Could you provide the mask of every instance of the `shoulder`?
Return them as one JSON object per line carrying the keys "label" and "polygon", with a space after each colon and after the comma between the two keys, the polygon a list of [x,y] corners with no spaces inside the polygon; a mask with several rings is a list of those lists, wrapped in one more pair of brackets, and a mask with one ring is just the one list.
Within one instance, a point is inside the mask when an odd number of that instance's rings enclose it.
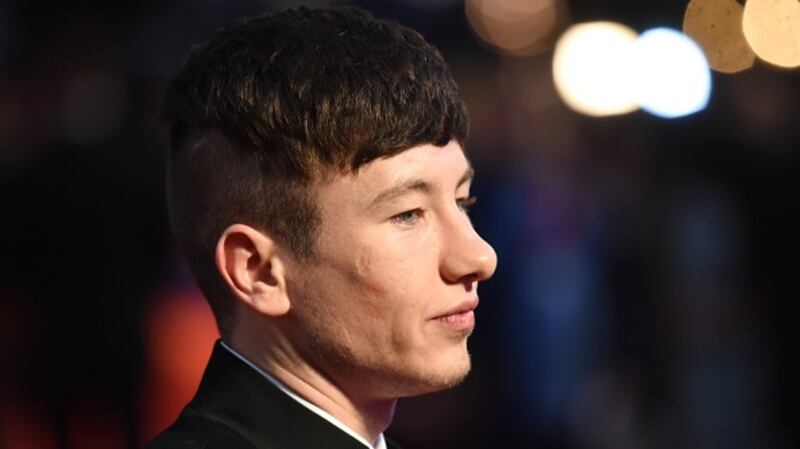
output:
{"label": "shoulder", "polygon": [[314,411],[291,397],[262,374],[217,343],[195,396],[182,412],[175,423],[152,442],[147,449],[305,449],[309,448],[344,449],[365,449],[363,444]]}
{"label": "shoulder", "polygon": [[148,445],[146,449],[258,449],[252,443],[243,437],[240,433],[223,423],[198,414],[188,407],[181,414],[176,422],[162,433]]}

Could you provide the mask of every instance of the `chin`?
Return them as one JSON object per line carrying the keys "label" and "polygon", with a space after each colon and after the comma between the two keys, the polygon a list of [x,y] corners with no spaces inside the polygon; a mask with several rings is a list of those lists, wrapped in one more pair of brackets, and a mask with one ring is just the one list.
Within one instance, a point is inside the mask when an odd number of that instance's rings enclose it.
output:
{"label": "chin", "polygon": [[409,389],[402,396],[412,396],[430,393],[454,387],[459,384],[465,379],[471,368],[471,360],[469,355],[465,350],[456,357],[431,362],[419,370],[415,379],[409,383]]}

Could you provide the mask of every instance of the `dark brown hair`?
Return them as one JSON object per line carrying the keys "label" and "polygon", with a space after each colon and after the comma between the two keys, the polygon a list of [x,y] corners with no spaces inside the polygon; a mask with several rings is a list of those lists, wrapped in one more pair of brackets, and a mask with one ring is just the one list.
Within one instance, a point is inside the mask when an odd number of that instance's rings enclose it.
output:
{"label": "dark brown hair", "polygon": [[193,48],[185,64],[168,86],[162,105],[162,117],[168,129],[169,141],[167,196],[173,232],[184,250],[197,281],[210,302],[224,336],[232,326],[230,293],[215,268],[214,253],[218,238],[229,224],[246,223],[268,233],[301,260],[312,260],[320,218],[307,186],[328,175],[352,173],[367,162],[394,155],[418,144],[430,143],[441,146],[454,139],[463,143],[469,127],[466,112],[455,83],[441,55],[416,32],[396,23],[373,18],[369,13],[353,8],[308,9],[300,8],[243,19],[217,31],[211,39]]}

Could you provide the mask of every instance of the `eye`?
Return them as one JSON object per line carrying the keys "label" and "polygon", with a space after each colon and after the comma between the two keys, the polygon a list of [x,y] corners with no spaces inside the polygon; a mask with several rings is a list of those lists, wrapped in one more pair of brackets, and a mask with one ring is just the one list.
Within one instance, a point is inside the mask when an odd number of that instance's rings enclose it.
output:
{"label": "eye", "polygon": [[423,210],[418,208],[412,210],[406,211],[391,217],[391,220],[397,223],[404,225],[412,225],[416,224],[419,219],[423,216]]}
{"label": "eye", "polygon": [[477,200],[477,196],[470,196],[466,198],[461,198],[456,201],[458,206],[465,214],[469,213],[471,206],[473,206]]}

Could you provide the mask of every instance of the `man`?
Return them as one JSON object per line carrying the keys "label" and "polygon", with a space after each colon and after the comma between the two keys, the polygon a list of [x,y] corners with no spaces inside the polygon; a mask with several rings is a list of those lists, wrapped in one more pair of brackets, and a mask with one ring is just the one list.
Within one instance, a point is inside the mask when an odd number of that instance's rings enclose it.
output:
{"label": "man", "polygon": [[242,20],[217,32],[210,40],[196,47],[164,96],[163,115],[169,130],[168,202],[171,222],[197,280],[212,306],[221,334],[198,391],[173,426],[156,439],[151,448],[396,448],[382,436],[392,419],[397,398],[445,389],[460,382],[471,368],[466,342],[473,328],[478,282],[491,276],[496,266],[495,251],[473,231],[466,211],[474,200],[468,193],[473,172],[462,150],[468,124],[464,106],[442,56],[415,31],[355,9],[298,9]]}

